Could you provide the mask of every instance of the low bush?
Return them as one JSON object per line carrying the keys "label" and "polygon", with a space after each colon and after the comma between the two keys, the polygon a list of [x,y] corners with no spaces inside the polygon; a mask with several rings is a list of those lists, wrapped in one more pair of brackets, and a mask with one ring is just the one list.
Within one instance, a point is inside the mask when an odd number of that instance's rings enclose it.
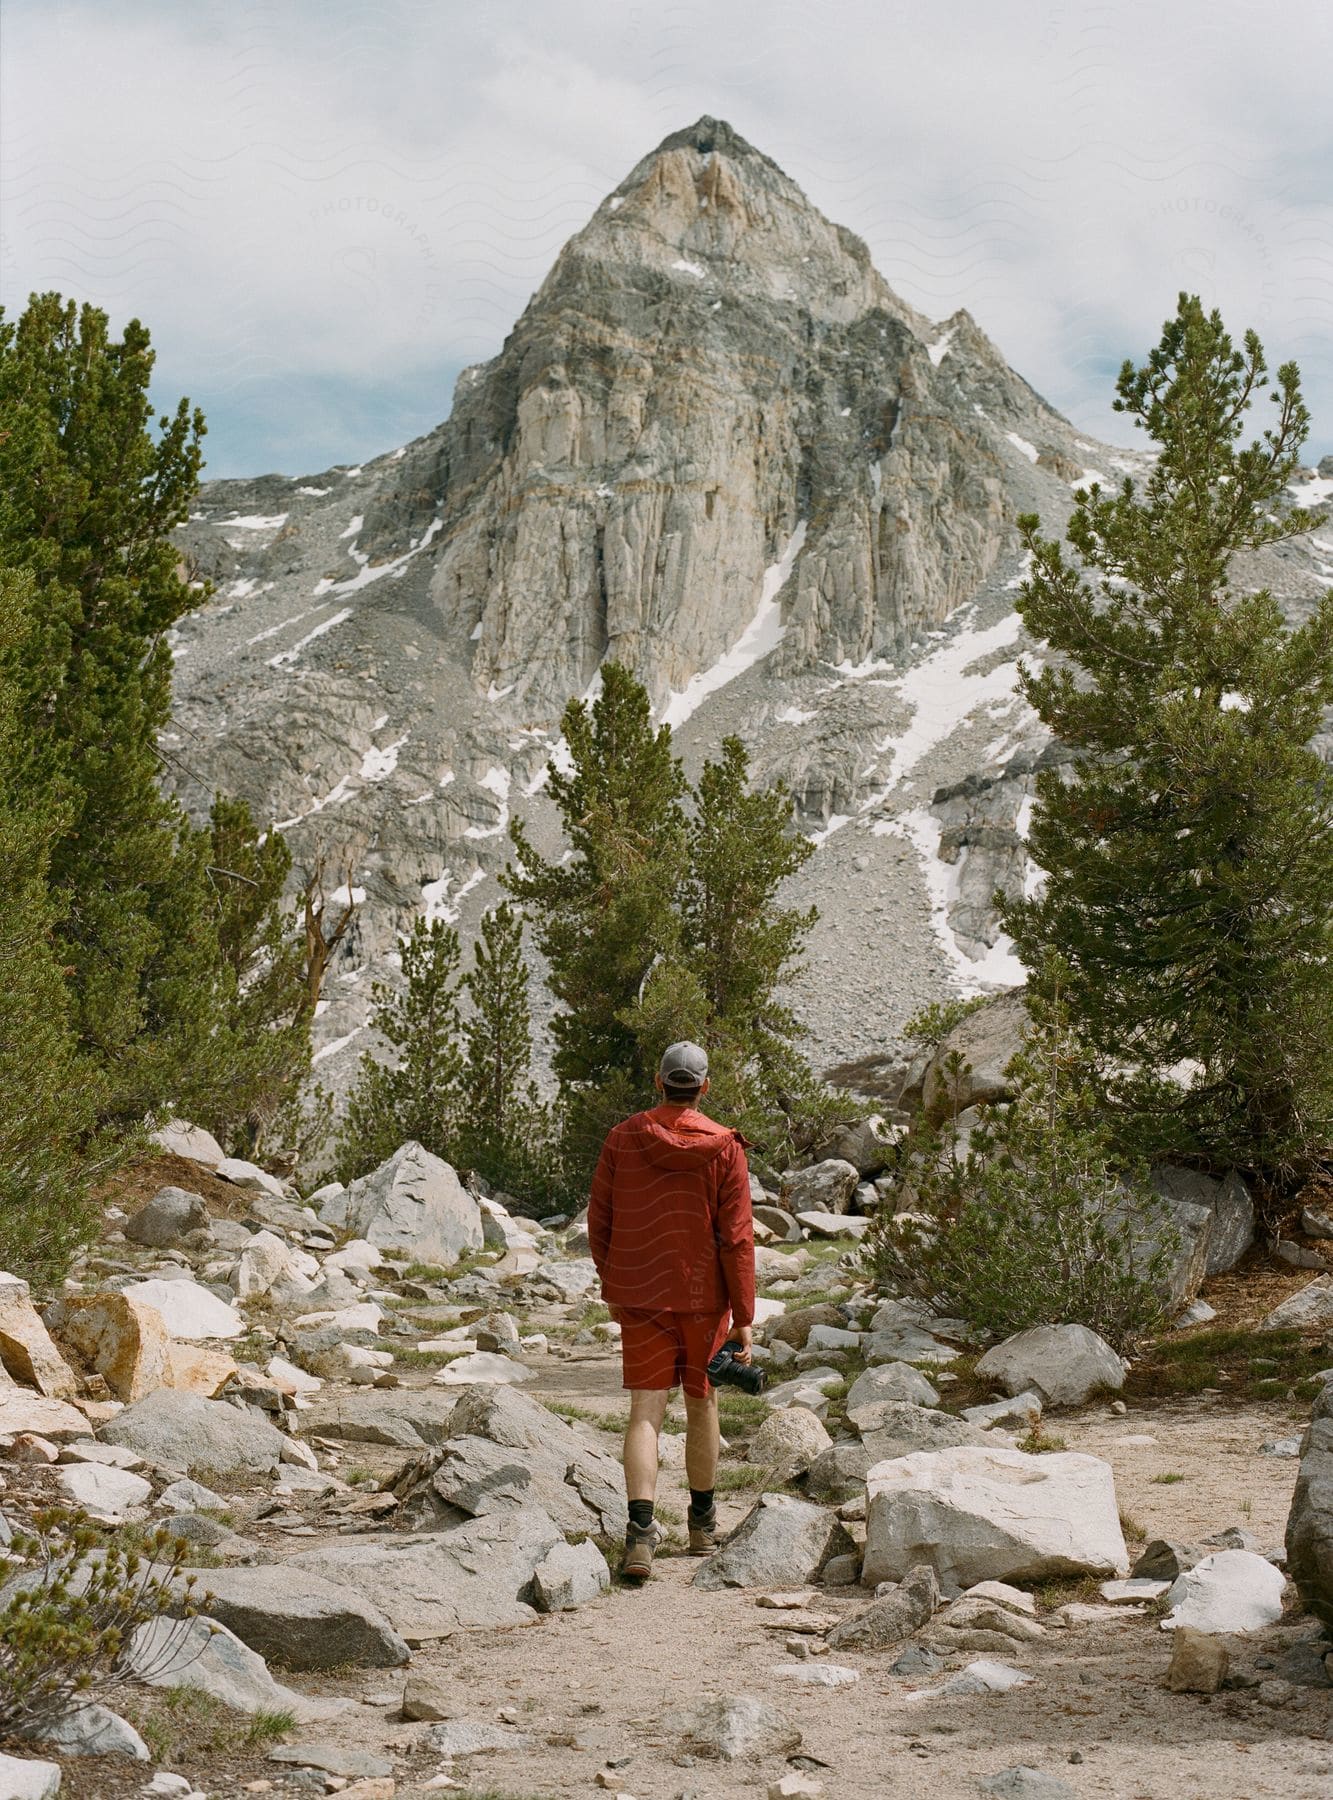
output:
{"label": "low bush", "polygon": [[[1160,1322],[1166,1306],[1165,1279],[1179,1243],[1160,1199],[1148,1185],[1144,1171],[1118,1161],[1092,1092],[1081,1075],[1082,1055],[1057,1004],[1038,1007],[1022,1050],[1009,1066],[1017,1096],[1009,1106],[990,1110],[960,1150],[952,1116],[937,1127],[922,1124],[897,1152],[897,1194],[872,1221],[863,1253],[879,1285],[888,1293],[920,1295],[942,1314],[961,1317],[1002,1337],[1042,1323],[1083,1323],[1123,1350]],[[959,1093],[967,1067],[955,1055],[945,1073]]]}
{"label": "low bush", "polygon": [[[83,1515],[53,1508],[35,1515],[32,1532],[18,1532],[0,1559],[0,1582],[11,1587],[0,1609],[0,1735],[39,1736],[59,1719],[90,1704],[103,1701],[131,1679],[123,1660],[136,1628],[164,1615],[180,1616],[182,1632],[194,1611],[195,1576],[183,1573],[189,1545],[161,1530],[145,1541],[143,1548],[100,1532]],[[173,1632],[166,1638],[165,1668],[178,1646]]]}

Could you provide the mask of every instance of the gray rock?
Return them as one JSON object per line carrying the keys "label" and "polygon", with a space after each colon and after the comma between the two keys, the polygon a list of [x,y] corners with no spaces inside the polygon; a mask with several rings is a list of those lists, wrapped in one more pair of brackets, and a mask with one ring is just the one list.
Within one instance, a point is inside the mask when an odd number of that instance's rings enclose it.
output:
{"label": "gray rock", "polygon": [[852,1423],[859,1426],[858,1413],[863,1409],[884,1401],[905,1402],[922,1407],[936,1407],[939,1403],[939,1394],[924,1375],[906,1362],[891,1362],[867,1368],[854,1382],[846,1397],[847,1416]]}
{"label": "gray rock", "polygon": [[1329,1630],[1333,1630],[1333,1384],[1326,1384],[1314,1401],[1311,1421],[1302,1441],[1302,1455],[1286,1528],[1287,1569],[1305,1605]]}
{"label": "gray rock", "polygon": [[800,1747],[802,1734],[783,1714],[763,1700],[747,1695],[726,1695],[707,1700],[668,1720],[668,1725],[695,1754],[729,1761],[786,1756]]}
{"label": "gray rock", "polygon": [[158,1509],[173,1513],[190,1513],[202,1511],[226,1511],[226,1502],[222,1497],[206,1486],[187,1478],[173,1481],[163,1489],[156,1503]]}
{"label": "gray rock", "polygon": [[876,1402],[873,1407],[858,1409],[862,1441],[873,1462],[888,1460],[924,1450],[944,1450],[968,1445],[981,1446],[994,1441],[993,1435],[953,1415],[907,1402]]}
{"label": "gray rock", "polygon": [[1333,1217],[1326,1211],[1306,1206],[1301,1213],[1301,1230],[1308,1236],[1320,1239],[1333,1238]]}
{"label": "gray rock", "polygon": [[1048,1405],[1082,1405],[1099,1391],[1117,1392],[1124,1386],[1125,1368],[1120,1356],[1099,1336],[1084,1325],[1046,1325],[1019,1332],[985,1353],[975,1366],[978,1376],[996,1381],[1011,1397],[1031,1388],[1039,1392]]}
{"label": "gray rock", "polygon": [[832,1444],[813,1460],[806,1475],[805,1492],[811,1499],[837,1506],[863,1492],[868,1471],[878,1459],[873,1449],[861,1442],[841,1442]]}
{"label": "gray rock", "polygon": [[403,1470],[393,1490],[402,1503],[402,1518],[411,1527],[459,1523],[464,1519],[536,1508],[566,1531],[621,1533],[627,1518],[620,1461],[608,1450],[589,1442],[564,1421],[528,1397],[504,1387],[478,1386],[460,1389],[462,1397],[448,1424],[446,1443]]}
{"label": "gray rock", "polygon": [[453,1719],[431,1727],[424,1735],[422,1741],[429,1749],[444,1757],[468,1756],[489,1751],[519,1751],[536,1749],[541,1741],[533,1735],[483,1721]]}
{"label": "gray rock", "polygon": [[869,1120],[857,1120],[839,1129],[818,1146],[817,1155],[826,1159],[837,1159],[852,1164],[863,1181],[878,1176],[888,1165],[893,1145],[880,1136]]}
{"label": "gray rock", "polygon": [[1288,1328],[1311,1329],[1333,1324],[1333,1277],[1321,1276],[1279,1304],[1262,1320],[1260,1329],[1265,1330]]}
{"label": "gray rock", "polygon": [[[944,1037],[917,1082],[910,1083],[898,1100],[902,1107],[923,1106],[931,1118],[939,1119],[970,1107],[1009,1099],[1013,1095],[1006,1068],[1020,1047],[1029,1021],[1022,991],[1001,995],[967,1016]],[[969,1066],[957,1086],[943,1074],[946,1063],[955,1050]]]}
{"label": "gray rock", "polygon": [[415,1142],[407,1142],[376,1170],[352,1183],[344,1194],[327,1203],[320,1216],[383,1249],[406,1250],[418,1261],[452,1266],[466,1249],[481,1249],[484,1241],[481,1211],[475,1198],[464,1188],[453,1168]]}
{"label": "gray rock", "polygon": [[925,1564],[914,1566],[892,1592],[876,1598],[870,1605],[840,1622],[827,1636],[830,1649],[855,1649],[878,1650],[896,1645],[928,1624],[940,1604],[940,1591],[934,1570]]}
{"label": "gray rock", "polygon": [[299,1722],[330,1718],[343,1710],[345,1703],[316,1701],[275,1681],[263,1660],[217,1621],[201,1616],[186,1621],[158,1618],[135,1629],[125,1655],[125,1665],[140,1680],[153,1687],[198,1689],[242,1713],[293,1711]]}
{"label": "gray rock", "polygon": [[174,1244],[189,1232],[208,1227],[210,1220],[207,1204],[199,1194],[175,1186],[164,1186],[135,1214],[122,1227],[124,1236],[130,1241],[151,1247],[164,1248]]}
{"label": "gray rock", "polygon": [[537,1615],[526,1601],[536,1567],[564,1535],[545,1514],[528,1509],[489,1515],[433,1534],[341,1539],[337,1544],[296,1554],[288,1563],[359,1591],[383,1612],[412,1647],[448,1637],[468,1628],[516,1625],[529,1622]]}
{"label": "gray rock", "polygon": [[806,1169],[790,1172],[783,1179],[780,1197],[782,1209],[796,1216],[809,1210],[841,1215],[846,1212],[859,1180],[858,1170],[854,1164],[838,1158],[830,1158]]}
{"label": "gray rock", "polygon": [[102,1520],[121,1521],[132,1511],[143,1506],[151,1497],[151,1484],[141,1476],[122,1469],[90,1462],[61,1468],[57,1475],[57,1483],[71,1504]]}
{"label": "gray rock", "polygon": [[358,1667],[397,1667],[409,1661],[410,1649],[379,1608],[357,1589],[331,1581],[312,1570],[286,1564],[207,1571],[208,1613],[264,1659],[277,1658],[294,1671],[318,1671],[349,1663]]}
{"label": "gray rock", "polygon": [[859,1553],[843,1553],[830,1559],[824,1568],[821,1579],[826,1587],[843,1587],[855,1585],[860,1580],[861,1560]]}
{"label": "gray rock", "polygon": [[1204,1264],[1204,1275],[1210,1276],[1232,1269],[1250,1247],[1254,1239],[1255,1217],[1253,1201],[1245,1182],[1236,1171],[1231,1171],[1221,1182],[1200,1172],[1167,1164],[1158,1164],[1151,1169],[1152,1184],[1158,1192],[1174,1200],[1205,1208],[1212,1216]]}
{"label": "gray rock", "polygon": [[1150,1579],[1174,1582],[1178,1577],[1201,1561],[1206,1553],[1201,1548],[1159,1538],[1150,1541],[1132,1565],[1131,1576],[1136,1579]]}
{"label": "gray rock", "polygon": [[215,1138],[204,1129],[181,1120],[173,1120],[151,1134],[152,1141],[165,1153],[198,1162],[203,1166],[216,1169],[226,1155]]}
{"label": "gray rock", "polygon": [[776,1205],[766,1203],[753,1206],[753,1219],[767,1226],[774,1232],[779,1241],[789,1243],[800,1243],[802,1236],[801,1227],[792,1213]]}
{"label": "gray rock", "polygon": [[872,1367],[888,1363],[925,1361],[946,1364],[957,1357],[958,1351],[939,1340],[929,1331],[921,1327],[908,1326],[889,1330],[876,1330],[862,1336],[861,1352],[867,1364]]}
{"label": "gray rock", "polygon": [[446,1390],[424,1389],[366,1393],[338,1390],[318,1395],[302,1416],[306,1433],[349,1442],[379,1444],[413,1451],[444,1442],[459,1396]]}
{"label": "gray rock", "polygon": [[783,1342],[798,1350],[806,1348],[810,1330],[820,1324],[842,1327],[846,1325],[846,1314],[841,1306],[830,1303],[821,1303],[816,1305],[791,1307],[782,1315],[769,1322],[767,1332],[770,1343]]}
{"label": "gray rock", "polygon": [[269,1752],[267,1761],[283,1765],[313,1769],[350,1780],[371,1779],[393,1775],[393,1765],[388,1759],[367,1751],[335,1745],[297,1744],[281,1744]]}
{"label": "gray rock", "polygon": [[149,1749],[137,1730],[126,1720],[102,1705],[93,1703],[67,1715],[43,1731],[41,1741],[66,1757],[124,1755],[139,1761],[151,1761]]}
{"label": "gray rock", "polygon": [[978,1784],[981,1792],[993,1796],[998,1800],[1079,1800],[1076,1791],[1062,1780],[1030,1766],[1017,1765],[1006,1769]]}
{"label": "gray rock", "polygon": [[853,1542],[840,1521],[828,1510],[785,1495],[763,1494],[714,1555],[701,1565],[693,1584],[708,1589],[727,1587],[768,1587],[782,1589],[797,1587],[816,1578],[831,1557],[854,1550]]}
{"label": "gray rock", "polygon": [[210,1548],[218,1548],[224,1545],[235,1547],[240,1545],[241,1541],[230,1528],[202,1513],[167,1514],[160,1522],[161,1527],[171,1535],[183,1539],[189,1544]]}
{"label": "gray rock", "polygon": [[1135,1239],[1134,1250],[1136,1264],[1144,1269],[1159,1250],[1165,1250],[1165,1267],[1156,1284],[1170,1304],[1182,1305],[1195,1298],[1208,1273],[1214,1218],[1213,1209],[1178,1197],[1159,1188],[1156,1210],[1134,1212],[1132,1220]]}
{"label": "gray rock", "polygon": [[44,1760],[13,1757],[0,1752],[0,1793],[8,1800],[55,1800],[61,1787],[62,1773],[59,1763]]}
{"label": "gray rock", "polygon": [[605,1558],[595,1543],[587,1539],[579,1544],[562,1543],[555,1545],[535,1568],[533,1576],[533,1603],[539,1611],[548,1613],[573,1609],[596,1598],[610,1587],[610,1571]]}
{"label": "gray rock", "polygon": [[101,1440],[130,1448],[162,1466],[229,1476],[269,1472],[279,1465],[285,1440],[282,1434],[261,1417],[228,1404],[181,1391],[163,1389],[129,1406],[100,1429]]}
{"label": "gray rock", "polygon": [[771,1414],[757,1430],[746,1449],[747,1460],[756,1466],[773,1470],[779,1480],[786,1480],[805,1471],[819,1454],[831,1444],[831,1438],[822,1421],[807,1408],[792,1406]]}

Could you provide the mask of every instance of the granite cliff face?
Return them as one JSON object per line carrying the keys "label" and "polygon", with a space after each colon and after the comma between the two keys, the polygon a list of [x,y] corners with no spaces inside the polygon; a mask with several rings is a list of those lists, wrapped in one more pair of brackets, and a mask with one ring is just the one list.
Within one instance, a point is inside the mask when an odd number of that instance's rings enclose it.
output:
{"label": "granite cliff face", "polygon": [[[334,972],[320,1026],[328,1075],[359,1052],[370,979],[421,907],[470,923],[494,899],[515,808],[543,827],[541,784],[567,698],[588,692],[607,657],[634,668],[692,764],[732,730],[747,738],[759,776],[785,774],[822,849],[797,884],[822,907],[802,997],[818,1050],[829,1063],[868,1053],[917,1005],[958,981],[1014,980],[989,904],[992,888],[1024,881],[1023,814],[1045,739],[1011,694],[1017,653],[1015,516],[1035,510],[1058,529],[1078,483],[1138,470],[1143,459],[1082,440],[1006,363],[965,312],[937,327],[895,297],[854,235],[825,219],[780,169],[722,122],[704,118],[645,157],[565,248],[495,359],[462,373],[448,420],[421,439],[373,462],[308,477],[209,482],[181,539],[183,554],[217,591],[177,632],[177,718],[165,744],[189,803],[202,807],[214,786],[240,793],[288,835],[299,869],[323,852],[366,898]],[[1300,557],[1286,566],[1294,592],[1316,580]]]}

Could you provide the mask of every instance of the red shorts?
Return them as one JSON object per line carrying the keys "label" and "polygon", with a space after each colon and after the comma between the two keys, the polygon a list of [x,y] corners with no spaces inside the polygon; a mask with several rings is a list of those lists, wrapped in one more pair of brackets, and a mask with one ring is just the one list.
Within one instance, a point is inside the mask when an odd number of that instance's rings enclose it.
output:
{"label": "red shorts", "polygon": [[636,1311],[619,1307],[614,1310],[621,1327],[623,1386],[629,1390],[666,1390],[682,1384],[686,1396],[703,1399],[712,1390],[705,1369],[726,1338],[731,1315]]}

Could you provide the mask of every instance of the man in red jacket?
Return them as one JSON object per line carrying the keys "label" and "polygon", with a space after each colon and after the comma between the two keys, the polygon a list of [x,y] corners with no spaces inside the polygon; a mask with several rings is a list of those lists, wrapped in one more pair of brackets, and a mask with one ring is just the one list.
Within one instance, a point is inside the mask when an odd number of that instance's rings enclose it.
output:
{"label": "man in red jacket", "polygon": [[690,1553],[707,1555],[718,1541],[714,1494],[719,1438],[716,1398],[706,1367],[728,1337],[739,1342],[737,1361],[750,1362],[755,1289],[753,1227],[744,1140],[698,1111],[695,1103],[709,1090],[707,1054],[696,1044],[678,1041],[664,1053],[656,1080],[662,1104],[628,1118],[607,1135],[593,1179],[586,1226],[605,1302],[620,1326],[624,1387],[630,1391],[630,1416],[623,1443],[629,1522],[623,1578],[636,1583],[647,1579],[659,1533],[653,1521],[659,1437],[671,1388],[683,1385],[687,1418],[686,1469],[690,1490],[688,1524]]}

